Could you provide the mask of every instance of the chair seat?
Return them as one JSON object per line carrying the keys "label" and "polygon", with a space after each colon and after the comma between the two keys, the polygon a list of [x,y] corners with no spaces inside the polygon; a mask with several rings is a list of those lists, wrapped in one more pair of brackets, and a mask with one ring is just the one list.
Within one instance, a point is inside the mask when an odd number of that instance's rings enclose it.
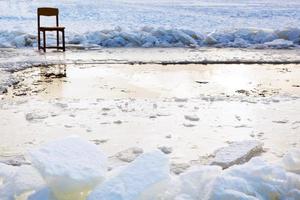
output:
{"label": "chair seat", "polygon": [[39,30],[44,31],[60,31],[65,29],[65,27],[39,27]]}

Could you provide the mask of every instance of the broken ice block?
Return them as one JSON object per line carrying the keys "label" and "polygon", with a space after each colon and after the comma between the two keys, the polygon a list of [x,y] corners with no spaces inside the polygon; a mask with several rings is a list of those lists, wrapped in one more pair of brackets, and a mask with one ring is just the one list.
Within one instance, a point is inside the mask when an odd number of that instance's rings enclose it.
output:
{"label": "broken ice block", "polygon": [[289,193],[293,191],[299,190],[300,177],[293,176],[293,175],[288,173],[280,167],[275,165],[271,165],[266,162],[260,158],[257,157],[252,159],[248,162],[246,164],[233,166],[227,169],[219,176],[216,179],[212,185],[210,190],[209,199],[241,199],[246,200],[269,199],[289,199],[286,195],[297,195]]}
{"label": "broken ice block", "polygon": [[0,163],[0,177],[4,178],[3,184],[1,185],[0,183],[0,199],[3,200],[9,200],[14,199],[19,196],[27,192],[29,192],[37,190],[43,187],[45,184],[42,178],[39,174],[33,167],[29,166],[14,167],[3,164]]}
{"label": "broken ice block", "polygon": [[240,164],[242,164],[248,161],[253,157],[256,156],[263,151],[263,143],[253,140],[248,140],[244,141],[231,143],[228,147],[224,147],[219,149],[215,152],[215,157],[211,164],[214,165],[218,165],[224,168],[227,168],[233,165]]}
{"label": "broken ice block", "polygon": [[169,179],[169,162],[168,157],[158,150],[150,153],[143,154],[137,158],[131,163],[123,170],[119,174],[100,185],[89,195],[88,200],[139,200],[137,199],[150,200],[157,199],[156,197],[164,191],[167,186]]}
{"label": "broken ice block", "polygon": [[106,157],[98,148],[95,144],[82,139],[78,137],[69,137],[67,138],[51,142],[34,151],[31,152],[31,160],[34,167],[38,170],[57,199],[64,200],[70,200],[85,199],[88,192],[93,189],[93,187],[103,181],[107,170]]}
{"label": "broken ice block", "polygon": [[203,191],[209,191],[210,189],[211,184],[215,179],[218,176],[222,173],[222,168],[218,166],[198,166],[200,167],[195,167],[190,169],[186,172],[180,175],[181,187],[181,194],[187,195],[192,199],[205,199],[205,195],[207,193]]}
{"label": "broken ice block", "polygon": [[294,172],[300,174],[300,150],[296,150],[296,149],[289,152],[283,157],[282,162],[284,168],[288,171]]}

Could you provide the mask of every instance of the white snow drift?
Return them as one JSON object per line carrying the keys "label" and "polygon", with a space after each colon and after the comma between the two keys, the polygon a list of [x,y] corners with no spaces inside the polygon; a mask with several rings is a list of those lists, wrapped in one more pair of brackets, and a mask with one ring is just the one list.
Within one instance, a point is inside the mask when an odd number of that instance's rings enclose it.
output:
{"label": "white snow drift", "polygon": [[257,156],[244,165],[235,165],[224,170],[219,166],[208,165],[204,166],[194,166],[178,176],[170,174],[168,157],[158,150],[140,155],[131,163],[124,167],[113,169],[109,176],[105,176],[109,173],[106,169],[106,159],[97,146],[77,137],[70,137],[65,139],[51,142],[31,153],[33,166],[26,166],[16,167],[0,164],[0,181],[0,200],[10,200],[21,196],[30,200],[75,200],[79,199],[98,200],[191,200],[208,200],[223,199],[250,200],[275,199],[296,200],[300,199],[300,176],[299,172],[300,166],[300,150],[290,151],[277,165],[267,163]]}

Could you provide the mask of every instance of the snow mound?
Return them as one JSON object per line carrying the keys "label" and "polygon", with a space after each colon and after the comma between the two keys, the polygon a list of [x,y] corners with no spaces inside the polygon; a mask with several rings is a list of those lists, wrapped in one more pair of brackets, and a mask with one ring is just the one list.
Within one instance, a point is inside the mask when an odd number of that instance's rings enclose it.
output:
{"label": "snow mound", "polygon": [[40,173],[45,180],[47,184],[54,194],[59,199],[81,199],[80,196],[85,195],[95,186],[104,180],[107,171],[106,164],[106,157],[94,144],[78,137],[69,137],[64,139],[51,142],[30,153],[32,164]]}
{"label": "snow mound", "polygon": [[143,154],[137,158],[131,163],[123,170],[119,174],[100,185],[89,195],[88,200],[129,200],[146,199],[150,200],[157,199],[156,195],[162,194],[169,180],[169,161],[167,157],[160,151],[156,150],[156,151],[148,153]]}
{"label": "snow mound", "polygon": [[[103,47],[140,47],[144,48],[161,47],[204,47],[208,46],[221,47],[249,48],[287,48],[299,46],[300,42],[300,29],[296,28],[292,28],[281,30],[258,29],[252,28],[245,28],[220,32],[202,33],[191,30],[181,29],[168,29],[161,27],[158,28],[146,27],[136,30],[128,30],[124,31],[119,27],[109,30],[102,30],[83,33],[79,34],[69,33],[66,40],[68,44],[72,44],[81,45],[87,47],[92,47],[96,46]],[[28,47],[37,46],[37,40],[35,35],[16,31],[0,31],[0,47]],[[50,42],[54,42],[54,38],[50,38]]]}
{"label": "snow mound", "polygon": [[246,162],[250,160],[252,157],[257,155],[263,151],[263,143],[253,140],[248,140],[244,141],[231,143],[228,147],[224,147],[219,149],[215,152],[215,156],[213,162],[212,160],[212,165],[218,165],[222,167],[223,168],[227,168],[233,165],[237,164],[241,164]]}

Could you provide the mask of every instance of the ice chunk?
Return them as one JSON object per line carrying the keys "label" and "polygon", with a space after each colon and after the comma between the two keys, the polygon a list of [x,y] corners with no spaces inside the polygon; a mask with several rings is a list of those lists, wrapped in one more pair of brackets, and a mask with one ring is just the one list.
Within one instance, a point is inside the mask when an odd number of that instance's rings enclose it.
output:
{"label": "ice chunk", "polygon": [[215,157],[211,164],[214,165],[218,165],[224,168],[227,168],[233,165],[237,164],[241,164],[246,162],[250,160],[252,157],[257,155],[263,151],[263,143],[253,140],[245,140],[247,141],[235,142],[226,147],[221,148],[215,151]]}
{"label": "ice chunk", "polygon": [[209,35],[204,39],[204,43],[208,45],[213,45],[218,43],[218,41],[212,36],[214,35]]}
{"label": "ice chunk", "polygon": [[163,152],[163,153],[168,154],[172,153],[173,152],[173,148],[171,147],[164,146],[161,146],[157,148]]}
{"label": "ice chunk", "polygon": [[106,157],[98,148],[95,144],[74,136],[51,142],[34,151],[31,152],[31,160],[34,167],[38,170],[45,180],[47,184],[57,198],[61,200],[68,199],[81,199],[95,186],[104,180],[105,174],[107,170],[106,163]]}
{"label": "ice chunk", "polygon": [[196,115],[186,115],[183,117],[187,120],[192,121],[199,121],[199,117]]}
{"label": "ice chunk", "polygon": [[282,39],[291,41],[296,42],[296,43],[300,41],[300,29],[298,28],[292,28],[288,29],[279,31],[276,31],[277,35]]}
{"label": "ice chunk", "polygon": [[173,184],[172,183],[164,195],[164,199],[171,200],[199,200],[197,199],[205,200],[222,199],[245,200],[276,199],[298,199],[300,192],[300,177],[299,175],[287,172],[279,166],[269,164],[260,158],[254,158],[247,163],[242,165],[237,165],[224,170],[218,166],[208,166],[192,167],[187,171],[180,175],[178,179],[172,180]]}
{"label": "ice chunk", "polygon": [[277,40],[272,40],[274,41],[264,43],[267,47],[278,48],[278,49],[285,48],[293,47],[295,46],[293,42],[294,41],[291,41],[283,39],[275,39]]}
{"label": "ice chunk", "polygon": [[0,199],[3,200],[9,200],[14,199],[15,196],[19,196],[26,192],[34,191],[44,187],[45,183],[41,176],[39,174],[34,168],[30,166],[12,167],[8,167],[1,164],[0,163],[1,172],[5,167],[6,173],[6,177],[4,180],[3,185],[0,186]]}
{"label": "ice chunk", "polygon": [[171,172],[173,172],[173,173],[178,175],[179,174],[183,173],[184,172],[189,168],[191,167],[190,164],[186,163],[177,163],[173,162],[175,163],[171,163]]}
{"label": "ice chunk", "polygon": [[116,176],[108,180],[99,186],[89,195],[88,200],[139,200],[137,199],[150,200],[157,199],[156,195],[162,194],[169,180],[169,162],[168,157],[158,150],[152,152],[143,154],[137,158]]}
{"label": "ice chunk", "polygon": [[275,199],[286,199],[287,195],[293,190],[300,190],[300,185],[296,185],[295,183],[300,181],[300,177],[298,176],[292,179],[288,173],[281,168],[277,166],[269,164],[259,158],[254,158],[249,162],[243,165],[238,165],[227,169],[219,176],[213,181],[212,187],[208,195],[210,199]]}
{"label": "ice chunk", "polygon": [[235,38],[235,40],[231,43],[229,43],[229,46],[234,47],[240,47],[245,48],[250,46],[249,42],[241,38]]}
{"label": "ice chunk", "polygon": [[75,35],[67,42],[70,44],[82,44],[86,43],[86,37],[82,35]]}
{"label": "ice chunk", "polygon": [[289,152],[283,157],[282,162],[284,168],[288,171],[295,172],[299,174],[300,174],[300,150],[298,149],[296,149]]}
{"label": "ice chunk", "polygon": [[0,163],[3,163],[8,165],[17,166],[26,165],[31,164],[27,161],[26,161],[25,157],[22,155],[17,155],[13,156],[3,156],[5,157],[0,156]]}
{"label": "ice chunk", "polygon": [[174,30],[172,34],[173,34],[174,38],[178,41],[179,41],[186,46],[197,45],[197,43],[192,37],[180,30]]}
{"label": "ice chunk", "polygon": [[132,162],[137,157],[141,154],[143,153],[143,149],[142,149],[138,147],[133,147],[128,149],[127,149],[118,153],[114,156],[117,156],[115,157],[122,161],[127,162]]}
{"label": "ice chunk", "polygon": [[213,180],[219,175],[222,173],[222,168],[218,166],[201,166],[199,167],[195,167],[180,175],[181,186],[181,190],[180,193],[186,195],[187,195],[192,199],[205,199],[206,192],[209,191]]}
{"label": "ice chunk", "polygon": [[16,172],[17,168],[14,167],[6,164],[0,163],[0,178],[4,179],[4,182],[7,178],[8,179],[13,176]]}
{"label": "ice chunk", "polygon": [[31,121],[38,120],[46,119],[48,116],[48,114],[46,113],[41,112],[37,111],[34,112],[30,113],[27,113],[25,116],[25,117],[27,121]]}

